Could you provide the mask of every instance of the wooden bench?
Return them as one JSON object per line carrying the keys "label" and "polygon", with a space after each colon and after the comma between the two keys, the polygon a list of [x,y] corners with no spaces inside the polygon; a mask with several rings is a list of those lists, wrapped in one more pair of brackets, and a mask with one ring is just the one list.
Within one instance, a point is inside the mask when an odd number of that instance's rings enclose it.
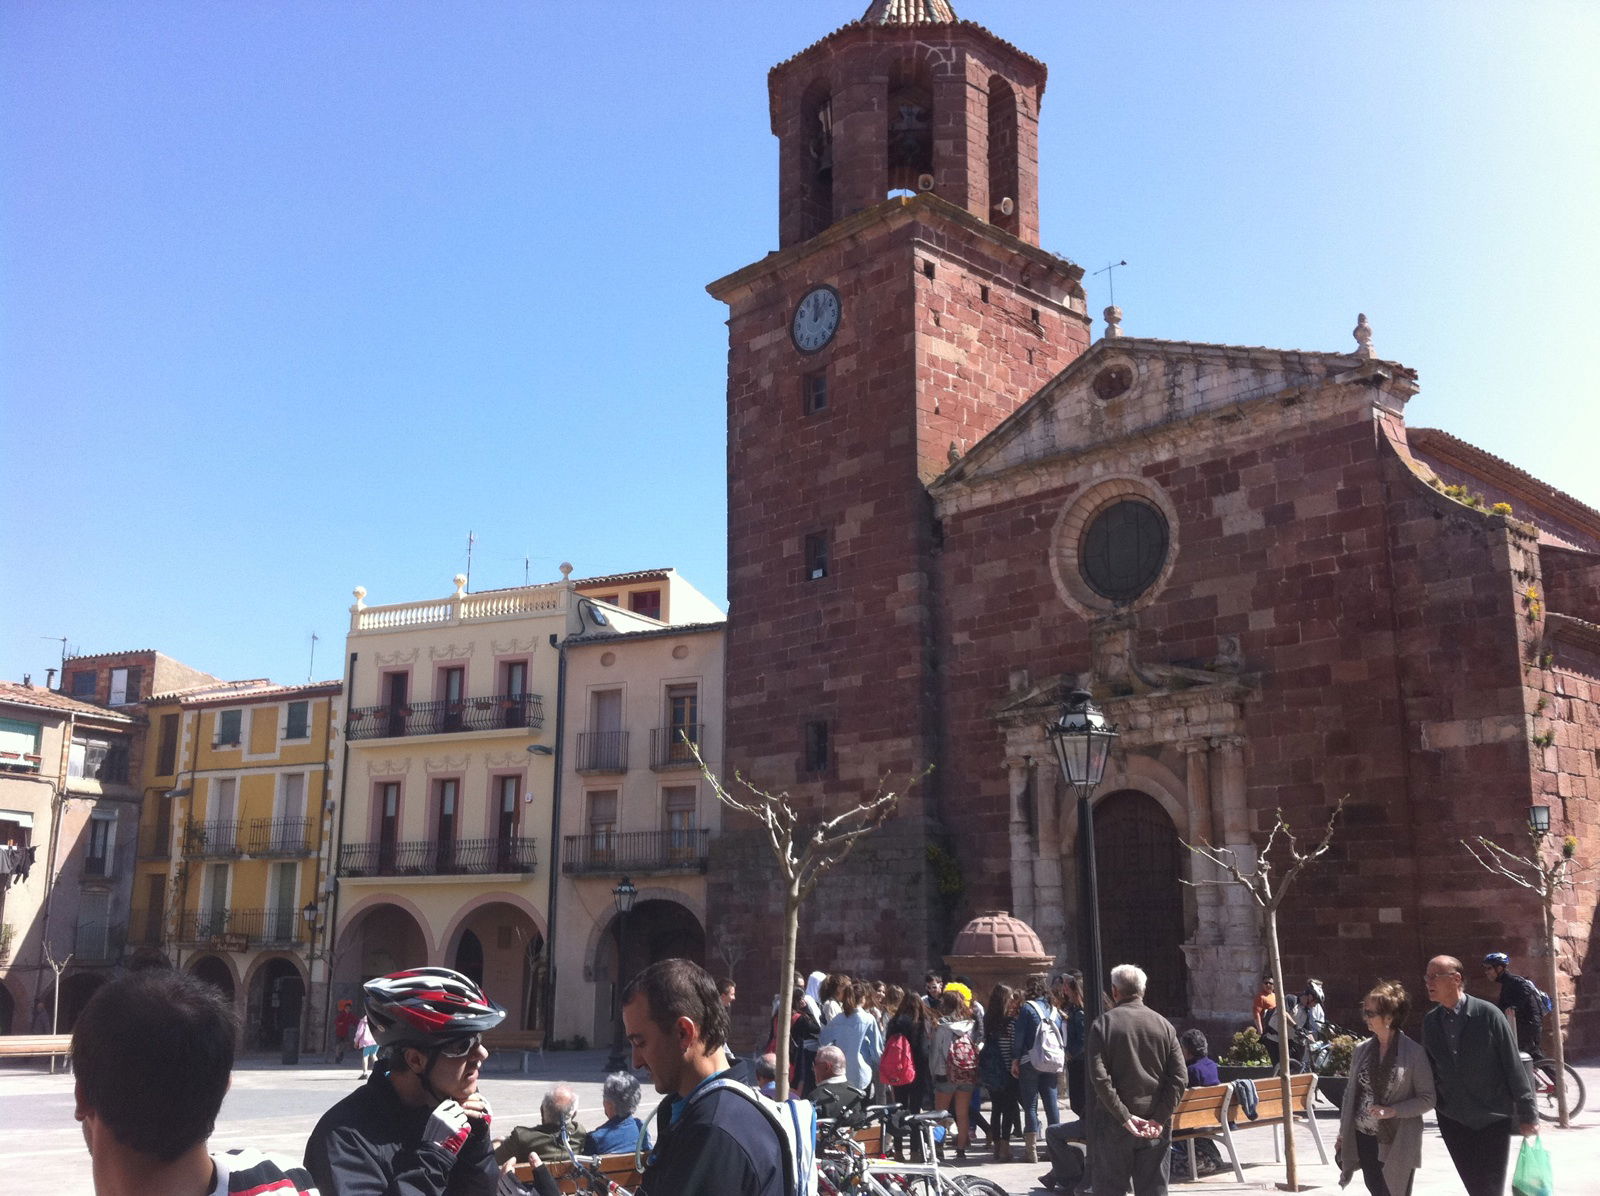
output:
{"label": "wooden bench", "polygon": [[[621,1154],[602,1156],[592,1160],[586,1157],[585,1162],[594,1162],[608,1181],[631,1191],[638,1187],[641,1177],[640,1172],[636,1168],[636,1157],[634,1151]],[[548,1162],[548,1169],[564,1193],[574,1193],[580,1191],[578,1177],[573,1174],[574,1168],[570,1161]],[[533,1168],[525,1163],[518,1163],[514,1170],[515,1177],[524,1184],[531,1186],[533,1181]]]}
{"label": "wooden bench", "polygon": [[521,1073],[526,1074],[529,1067],[530,1055],[536,1052],[542,1059],[545,1034],[542,1030],[509,1030],[497,1028],[484,1034],[484,1045],[491,1053],[515,1051],[521,1051]]}
{"label": "wooden bench", "polygon": [[[1232,1138],[1234,1133],[1244,1130],[1271,1127],[1274,1135],[1274,1160],[1282,1159],[1277,1131],[1283,1108],[1280,1080],[1276,1077],[1250,1081],[1257,1095],[1257,1117],[1253,1120],[1246,1118],[1232,1083],[1187,1090],[1173,1117],[1173,1141],[1187,1143],[1191,1180],[1197,1177],[1197,1156],[1195,1142],[1202,1137],[1220,1141],[1226,1151],[1238,1182],[1244,1183],[1243,1173]],[[1296,1119],[1303,1119],[1310,1130],[1321,1161],[1325,1165],[1328,1160],[1314,1111],[1317,1076],[1304,1072],[1290,1077],[1291,1127]]]}
{"label": "wooden bench", "polygon": [[65,1057],[70,1064],[71,1034],[48,1034],[44,1035],[0,1035],[0,1058],[11,1057],[21,1058],[26,1057]]}
{"label": "wooden bench", "polygon": [[857,1128],[852,1135],[853,1139],[860,1144],[868,1158],[878,1158],[884,1155],[884,1141],[885,1131],[883,1123],[875,1123]]}

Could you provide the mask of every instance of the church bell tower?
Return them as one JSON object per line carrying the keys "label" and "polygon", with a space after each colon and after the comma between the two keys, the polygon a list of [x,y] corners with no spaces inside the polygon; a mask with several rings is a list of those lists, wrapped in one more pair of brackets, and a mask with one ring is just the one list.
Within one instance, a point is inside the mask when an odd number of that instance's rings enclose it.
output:
{"label": "church bell tower", "polygon": [[[873,792],[883,776],[899,785],[931,764],[935,769],[903,802],[898,817],[825,881],[802,913],[801,965],[895,978],[917,975],[949,947],[947,918],[964,914],[958,893],[941,892],[930,866],[942,846],[941,808],[965,799],[940,781],[941,746],[951,714],[941,688],[941,661],[962,647],[943,638],[939,543],[926,486],[1085,349],[1090,337],[1079,267],[1039,247],[1037,123],[1046,80],[1045,65],[955,12],[948,0],[875,0],[864,14],[770,71],[771,128],[779,143],[778,250],[707,288],[729,307],[728,432],[729,613],[726,673],[725,764],[765,790],[786,790],[805,808],[833,813]],[[760,841],[741,847],[736,827],[713,870],[710,918],[772,928]],[[771,976],[764,960],[752,961],[751,983],[766,992]],[[1006,858],[1005,845],[974,858]]]}

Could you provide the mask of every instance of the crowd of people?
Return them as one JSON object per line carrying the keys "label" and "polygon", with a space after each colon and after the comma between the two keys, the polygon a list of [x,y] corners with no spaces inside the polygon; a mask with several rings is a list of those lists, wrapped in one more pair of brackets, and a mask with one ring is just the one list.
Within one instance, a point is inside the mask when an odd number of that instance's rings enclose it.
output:
{"label": "crowd of people", "polygon": [[[1146,974],[1133,964],[1112,968],[1106,1013],[1086,1026],[1083,978],[1074,971],[993,986],[981,1001],[967,980],[929,972],[920,991],[838,974],[795,977],[786,1102],[779,1091],[777,1007],[767,1052],[754,1062],[755,1087],[742,1081],[727,1048],[734,989],[685,959],[649,966],[623,990],[620,1007],[635,1069],[645,1068],[662,1100],[649,1124],[638,1116],[642,1085],[627,1070],[606,1077],[601,1124],[584,1129],[574,1089],[559,1083],[545,1092],[535,1126],[497,1126],[479,1082],[485,1036],[505,1015],[474,980],[448,969],[418,966],[367,982],[361,1011],[342,1006],[341,1041],[373,1043],[363,1083],[324,1113],[307,1141],[302,1166],[283,1166],[250,1151],[209,1152],[208,1139],[228,1087],[238,1029],[231,1008],[215,989],[189,975],[161,968],[132,973],[107,984],[89,1001],[74,1032],[76,1113],[90,1149],[96,1193],[324,1193],[333,1196],[552,1196],[559,1190],[548,1163],[576,1154],[635,1154],[643,1163],[642,1196],[793,1196],[806,1190],[818,1116],[848,1122],[878,1102],[949,1112],[952,1129],[943,1146],[962,1162],[982,1131],[996,1160],[1049,1158],[1043,1187],[1071,1192],[1092,1177],[1094,1196],[1165,1193],[1172,1156],[1172,1118],[1185,1089],[1219,1082],[1205,1035],[1192,1027],[1181,1034],[1145,1002]],[[1367,1034],[1353,1052],[1335,1152],[1343,1183],[1360,1174],[1371,1196],[1406,1196],[1421,1160],[1422,1117],[1430,1111],[1469,1196],[1502,1193],[1512,1138],[1538,1133],[1532,1094],[1517,1046],[1538,1053],[1542,994],[1496,953],[1484,958],[1484,977],[1499,984],[1499,1006],[1467,995],[1462,962],[1444,954],[1428,962],[1424,983],[1432,1003],[1417,1040],[1403,1032],[1412,999],[1401,982],[1383,980],[1369,988],[1359,1008]],[[1281,1020],[1303,1032],[1324,1004],[1324,987],[1313,980],[1303,990],[1292,1021],[1265,984],[1251,1015],[1264,1034]],[[1061,1098],[1077,1119],[1063,1120]]]}

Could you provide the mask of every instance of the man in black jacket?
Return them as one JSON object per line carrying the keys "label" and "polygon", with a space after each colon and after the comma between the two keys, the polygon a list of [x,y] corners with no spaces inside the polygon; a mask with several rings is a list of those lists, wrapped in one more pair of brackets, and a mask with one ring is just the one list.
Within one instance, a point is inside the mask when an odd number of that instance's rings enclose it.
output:
{"label": "man in black jacket", "polygon": [[1469,1196],[1499,1196],[1504,1190],[1512,1129],[1527,1137],[1539,1133],[1530,1083],[1521,1063],[1514,1038],[1505,1017],[1490,1003],[1465,994],[1462,963],[1453,956],[1438,956],[1428,962],[1425,978],[1428,996],[1437,1004],[1424,1017],[1422,1041],[1432,1066],[1437,1094],[1436,1113],[1439,1130]]}
{"label": "man in black jacket", "polygon": [[488,1056],[481,1036],[503,1019],[504,1013],[470,978],[448,969],[424,966],[378,978],[364,985],[366,1017],[384,1054],[369,1080],[326,1112],[314,1129],[306,1147],[305,1164],[324,1196],[494,1196],[499,1178],[490,1139],[490,1108],[477,1086],[481,1064]]}
{"label": "man in black jacket", "polygon": [[1495,952],[1484,957],[1483,964],[1484,977],[1498,984],[1498,993],[1494,1002],[1503,1014],[1514,1020],[1518,1047],[1536,1060],[1544,1057],[1541,1046],[1544,1009],[1539,990],[1533,982],[1512,972],[1509,967],[1509,958],[1505,953]]}
{"label": "man in black jacket", "polygon": [[1175,1031],[1170,1022],[1143,1003],[1147,975],[1135,965],[1123,964],[1110,970],[1114,1006],[1093,1024],[1088,1037],[1089,1080],[1097,1102],[1091,1121],[1092,1143],[1090,1161],[1094,1196],[1124,1196],[1131,1185],[1137,1196],[1163,1196],[1167,1191],[1172,1116],[1187,1085],[1186,1068]]}
{"label": "man in black jacket", "polygon": [[646,1166],[638,1196],[785,1196],[785,1146],[774,1126],[754,1103],[754,1094],[708,1084],[728,1068],[724,1048],[729,1023],[712,978],[701,967],[685,959],[665,959],[635,976],[622,994],[622,1016],[636,1067],[648,1067],[656,1090],[666,1096],[656,1114],[656,1146]]}

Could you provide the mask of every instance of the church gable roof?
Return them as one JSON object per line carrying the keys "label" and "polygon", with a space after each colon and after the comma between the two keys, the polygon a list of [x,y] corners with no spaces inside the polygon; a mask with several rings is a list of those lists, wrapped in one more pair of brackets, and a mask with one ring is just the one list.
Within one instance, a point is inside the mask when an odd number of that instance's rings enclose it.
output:
{"label": "church gable roof", "polygon": [[873,0],[861,20],[865,23],[880,24],[906,24],[949,23],[957,20],[953,7],[947,0]]}
{"label": "church gable roof", "polygon": [[1398,411],[1416,389],[1414,372],[1398,364],[1342,354],[1139,338],[1119,337],[1099,340],[962,456],[932,485],[935,493],[953,491],[1027,464],[1080,454],[1199,416],[1252,405],[1274,397],[1287,403],[1329,384],[1365,380],[1386,392],[1388,404]]}

